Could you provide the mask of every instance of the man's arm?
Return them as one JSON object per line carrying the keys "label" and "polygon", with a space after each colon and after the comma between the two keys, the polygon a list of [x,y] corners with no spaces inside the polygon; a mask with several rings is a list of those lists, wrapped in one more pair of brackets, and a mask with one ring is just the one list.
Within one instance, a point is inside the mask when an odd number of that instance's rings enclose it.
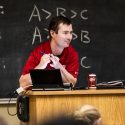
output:
{"label": "man's arm", "polygon": [[50,56],[51,56],[50,60],[51,59],[53,63],[49,65],[55,68],[56,69],[60,69],[61,74],[63,82],[66,83],[66,82],[71,83],[72,83],[72,84],[74,87],[77,81],[77,77],[76,79],[72,74],[67,71],[63,65],[59,62],[59,58],[55,56],[54,57],[52,53]]}
{"label": "man's arm", "polygon": [[60,68],[62,79],[64,83],[69,82],[67,83],[72,83],[72,84],[74,87],[77,81],[77,78],[76,78],[71,74],[60,64]]}
{"label": "man's arm", "polygon": [[[40,63],[33,69],[45,69],[48,64],[49,62],[50,64],[50,54],[44,54],[41,58]],[[20,79],[19,80],[20,86],[24,87],[25,86],[33,84],[32,83],[31,78],[29,73],[28,73],[24,75],[21,75]]]}
{"label": "man's arm", "polygon": [[30,74],[28,73],[29,74],[21,75],[21,76],[19,80],[20,86],[23,87],[27,86],[32,84]]}

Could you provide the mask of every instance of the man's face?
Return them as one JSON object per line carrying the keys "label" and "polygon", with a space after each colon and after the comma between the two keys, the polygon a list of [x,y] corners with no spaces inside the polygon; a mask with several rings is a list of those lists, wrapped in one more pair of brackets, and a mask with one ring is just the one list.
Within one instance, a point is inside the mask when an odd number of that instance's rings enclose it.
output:
{"label": "man's face", "polygon": [[68,25],[62,23],[60,24],[59,25],[59,29],[57,35],[54,31],[52,37],[52,38],[56,43],[59,47],[64,48],[68,47],[72,39],[72,32],[73,32],[72,28],[72,24]]}

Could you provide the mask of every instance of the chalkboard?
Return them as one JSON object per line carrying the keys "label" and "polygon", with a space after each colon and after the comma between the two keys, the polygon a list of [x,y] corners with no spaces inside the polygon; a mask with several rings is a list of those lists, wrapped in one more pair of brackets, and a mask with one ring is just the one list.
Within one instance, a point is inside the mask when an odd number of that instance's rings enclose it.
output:
{"label": "chalkboard", "polygon": [[48,39],[48,25],[52,17],[55,16],[62,15],[67,17],[72,20],[74,29],[73,34],[73,38],[72,45],[75,47],[79,54],[80,71],[77,86],[87,86],[87,77],[89,73],[95,73],[97,76],[98,82],[110,81],[115,80],[125,79],[125,15],[125,0],[78,0],[74,1],[70,0],[4,0],[0,2],[0,98],[9,98],[11,93],[20,86],[18,81],[27,58],[34,47]]}

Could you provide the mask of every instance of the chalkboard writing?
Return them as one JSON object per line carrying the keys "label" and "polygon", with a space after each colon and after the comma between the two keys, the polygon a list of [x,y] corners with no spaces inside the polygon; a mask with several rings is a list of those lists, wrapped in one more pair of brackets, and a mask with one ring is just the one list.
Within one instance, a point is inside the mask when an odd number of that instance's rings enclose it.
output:
{"label": "chalkboard writing", "polygon": [[[50,18],[51,18],[52,12],[51,14],[50,10],[45,10],[44,8],[42,9],[38,9],[38,8],[35,4],[34,6],[29,19],[29,23],[32,23],[32,19],[33,21],[35,18],[35,22],[36,20],[40,22],[41,22],[41,17],[42,19],[41,15],[40,10],[46,14],[47,14],[45,18],[44,19],[46,20]],[[34,44],[36,38],[39,38],[39,41],[42,42],[42,38],[40,37],[42,37],[40,31],[41,30],[37,27],[39,26],[35,26],[35,28],[33,36],[32,45]],[[81,41],[85,43],[89,43],[90,42],[90,38],[88,36],[89,32],[88,34],[88,31],[81,30]],[[65,16],[66,16],[65,14],[67,11],[66,9],[61,7],[59,9],[58,7],[54,10],[56,10],[56,16],[60,15]],[[85,12],[86,14],[87,10],[82,10],[81,9],[80,14],[81,19],[86,20],[89,18],[85,16],[84,15]],[[72,16],[70,18],[72,19],[77,18],[77,14],[79,14],[73,10],[68,11],[71,13],[72,13]],[[74,40],[78,38],[78,35],[74,33],[73,34],[74,38],[72,39]],[[44,28],[43,30],[48,32],[47,28]],[[49,38],[47,35],[47,39]],[[82,39],[84,38],[87,40]]]}
{"label": "chalkboard writing", "polygon": [[72,20],[73,26],[73,36],[72,45],[75,47],[79,54],[79,58],[80,68],[77,86],[87,86],[87,77],[89,73],[96,73],[98,82],[110,81],[115,80],[125,79],[125,50],[124,52],[125,44],[125,18],[124,14],[125,10],[125,1],[123,0],[79,0],[72,2],[72,0],[54,0],[52,1],[48,0],[44,1],[38,0],[13,0],[11,1],[2,1],[0,4],[0,85],[1,83],[0,92],[0,98],[8,98],[13,91],[19,87],[19,78],[21,74],[23,67],[31,51],[39,44],[49,39],[48,32],[48,25],[52,17],[55,16],[62,15],[67,17]]}

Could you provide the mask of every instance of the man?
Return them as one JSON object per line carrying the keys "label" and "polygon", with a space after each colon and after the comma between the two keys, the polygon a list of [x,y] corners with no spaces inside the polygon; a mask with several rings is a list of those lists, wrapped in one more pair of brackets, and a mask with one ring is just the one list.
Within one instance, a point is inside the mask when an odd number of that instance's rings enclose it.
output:
{"label": "man", "polygon": [[21,76],[19,80],[20,84],[20,86],[24,87],[25,86],[30,85],[32,84],[31,79],[29,72],[30,69],[60,69],[62,79],[64,83],[69,82],[67,83],[72,83],[73,86],[75,86],[77,79],[79,67],[78,55],[76,51],[70,44],[71,41],[73,36],[72,35],[73,31],[71,22],[68,18],[61,16],[57,16],[52,19],[49,26],[50,41],[45,42],[40,45],[34,49],[33,53],[32,51],[25,65]]}

